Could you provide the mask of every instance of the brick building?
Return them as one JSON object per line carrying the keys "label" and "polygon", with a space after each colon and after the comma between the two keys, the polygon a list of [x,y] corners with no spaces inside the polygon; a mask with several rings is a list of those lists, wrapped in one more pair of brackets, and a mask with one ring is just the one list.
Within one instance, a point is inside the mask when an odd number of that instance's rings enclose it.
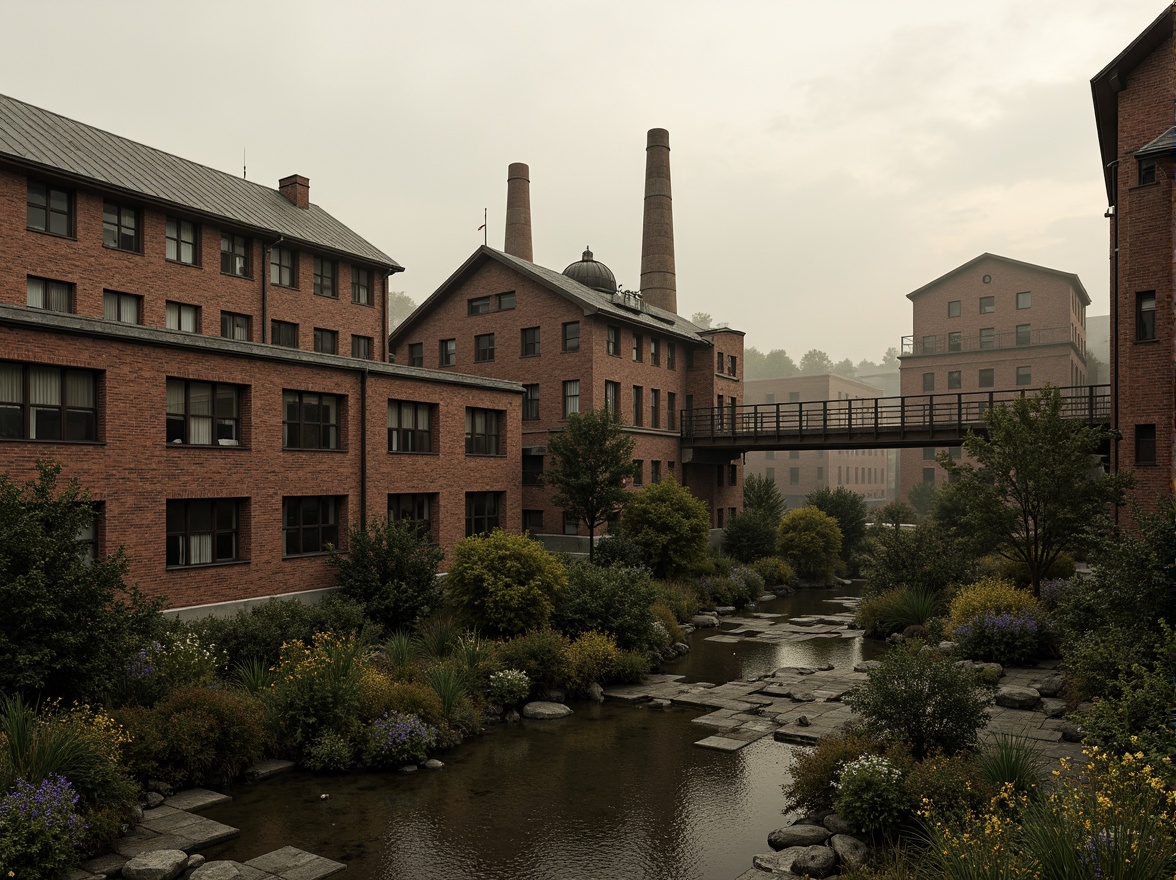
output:
{"label": "brick building", "polygon": [[710,507],[713,528],[721,528],[742,505],[742,465],[731,455],[682,449],[678,435],[680,409],[716,407],[724,413],[743,402],[743,332],[722,328],[705,330],[677,315],[667,132],[656,128],[649,132],[640,292],[619,291],[612,271],[587,251],[561,273],[532,263],[528,167],[518,162],[509,166],[505,251],[481,247],[391,335],[390,345],[395,362],[521,382],[524,386],[521,461],[524,482],[522,507],[516,524],[538,534],[578,534],[584,530],[551,503],[552,490],[538,486],[550,434],[561,429],[568,414],[606,407],[620,414],[634,442],[639,470],[635,486],[672,474]]}
{"label": "brick building", "polygon": [[[893,451],[885,449],[839,449],[835,450],[804,450],[749,452],[746,457],[746,476],[755,475],[774,480],[789,509],[804,506],[806,495],[821,488],[846,488],[862,496],[870,508],[884,504],[890,497],[891,462]],[[882,389],[857,380],[830,374],[745,381],[746,404],[767,404],[872,399],[884,396]]]}
{"label": "brick building", "polygon": [[1112,469],[1135,471],[1137,498],[1145,508],[1153,508],[1161,497],[1173,492],[1176,467],[1173,432],[1176,415],[1176,339],[1174,321],[1176,293],[1176,189],[1172,188],[1176,165],[1176,60],[1173,43],[1173,22],[1176,10],[1170,6],[1092,80],[1092,92],[1109,208],[1110,230],[1110,368],[1113,406],[1112,424],[1122,439],[1112,445]]}
{"label": "brick building", "polygon": [[468,533],[519,520],[521,389],[517,383],[386,364],[388,276],[402,267],[310,201],[308,180],[295,174],[274,190],[188,161],[6,97],[0,97],[0,469],[20,483],[34,475],[37,459],[53,459],[89,490],[101,513],[92,542],[96,554],[126,547],[132,581],[178,608],[323,589],[333,582],[324,545],[345,546],[348,526],[385,514],[421,520],[446,550]]}
{"label": "brick building", "polygon": [[[913,304],[913,335],[904,338],[899,362],[903,396],[936,395],[1039,388],[1048,383],[1063,388],[1087,383],[1085,312],[1091,300],[1077,275],[986,253],[977,257],[907,295]],[[934,461],[937,449],[904,449],[900,454],[900,498],[906,499],[911,488],[919,482],[943,483],[947,475]]]}

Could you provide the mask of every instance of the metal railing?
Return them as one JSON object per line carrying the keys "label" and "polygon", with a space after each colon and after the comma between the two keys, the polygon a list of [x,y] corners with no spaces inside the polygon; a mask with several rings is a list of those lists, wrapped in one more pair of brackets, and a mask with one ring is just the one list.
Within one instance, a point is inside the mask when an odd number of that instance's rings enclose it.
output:
{"label": "metal railing", "polygon": [[987,334],[965,334],[955,332],[924,336],[908,335],[901,338],[901,356],[911,356],[1004,349],[1051,344],[1072,343],[1077,347],[1079,343],[1070,327],[994,331]]}

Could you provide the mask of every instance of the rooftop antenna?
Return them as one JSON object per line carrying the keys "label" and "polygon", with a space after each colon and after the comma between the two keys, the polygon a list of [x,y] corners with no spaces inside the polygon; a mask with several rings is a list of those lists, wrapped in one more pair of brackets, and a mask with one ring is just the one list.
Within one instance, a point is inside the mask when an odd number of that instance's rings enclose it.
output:
{"label": "rooftop antenna", "polygon": [[487,213],[488,209],[484,207],[484,213],[483,224],[478,229],[478,231],[483,231],[484,237],[484,246],[488,245]]}
{"label": "rooftop antenna", "polygon": [[245,163],[245,148],[241,147],[241,177],[246,180],[249,180],[248,167]]}

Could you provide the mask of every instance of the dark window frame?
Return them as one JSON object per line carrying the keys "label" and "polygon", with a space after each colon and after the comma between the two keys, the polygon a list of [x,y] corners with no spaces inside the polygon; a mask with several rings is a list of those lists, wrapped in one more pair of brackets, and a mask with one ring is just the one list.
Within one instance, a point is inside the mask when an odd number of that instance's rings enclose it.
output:
{"label": "dark window frame", "polygon": [[[1156,340],[1156,291],[1151,291],[1140,291],[1136,293],[1136,326],[1135,341],[1140,342]],[[1150,308],[1145,306],[1150,300]]]}
{"label": "dark window frame", "polygon": [[954,300],[947,303],[947,317],[950,318],[960,317],[962,313],[962,300]]}
{"label": "dark window frame", "polygon": [[313,349],[316,353],[333,354],[338,354],[338,331],[317,327],[313,329]]}
{"label": "dark window frame", "polygon": [[[96,371],[17,361],[0,361],[0,368],[9,376],[5,381],[0,373],[0,440],[70,443],[99,443],[99,375]],[[52,371],[57,373],[55,387],[57,402],[34,402],[36,371]],[[86,390],[90,405],[78,402],[73,392]],[[87,380],[88,389],[76,386],[72,389],[70,379]],[[40,377],[44,390],[49,390],[47,374]],[[19,384],[19,397],[15,393]]]}
{"label": "dark window frame", "polygon": [[389,522],[410,522],[419,535],[435,540],[433,512],[438,503],[439,493],[388,493],[387,517]]}
{"label": "dark window frame", "polygon": [[465,492],[466,520],[466,536],[485,535],[500,527],[504,493],[493,491],[483,492]]}
{"label": "dark window frame", "polygon": [[503,435],[506,419],[505,411],[474,407],[465,407],[465,455],[500,456],[505,455],[505,439]]}
{"label": "dark window frame", "polygon": [[[188,568],[239,562],[243,558],[240,538],[242,514],[244,503],[240,498],[216,498],[212,499],[167,499],[165,513],[165,567],[169,569]],[[207,535],[209,538],[209,560],[200,562],[187,561],[193,554],[192,539]],[[207,506],[207,528],[199,528],[193,524],[194,513]],[[228,553],[224,552],[224,542],[228,542]]]}
{"label": "dark window frame", "polygon": [[1032,384],[1032,369],[1031,365],[1020,365],[1016,367],[1015,378],[1015,384],[1018,386],[1028,386]]}
{"label": "dark window frame", "polygon": [[424,363],[423,342],[408,343],[406,353],[409,366],[416,367],[423,367]]}
{"label": "dark window frame", "polygon": [[1136,424],[1135,429],[1134,462],[1135,466],[1153,466],[1157,464],[1157,433],[1155,424]]}
{"label": "dark window frame", "polygon": [[[245,387],[232,383],[222,383],[168,376],[166,380],[166,417],[167,427],[165,441],[170,445],[213,447],[227,446],[234,447],[242,446],[241,423],[242,404],[245,396]],[[194,411],[193,392],[199,386],[207,386],[208,396],[208,412]],[[199,424],[205,419],[207,423],[208,442],[202,442],[192,439]],[[182,386],[182,399],[178,409],[173,409],[173,389]],[[222,400],[231,400],[231,414],[222,413],[220,405]],[[232,392],[222,396],[222,390]]]}
{"label": "dark window frame", "polygon": [[338,299],[338,265],[337,261],[321,256],[316,255],[313,259],[314,271],[313,291],[315,295],[334,299]]}
{"label": "dark window frame", "polygon": [[541,328],[537,326],[524,328],[520,331],[521,337],[521,357],[536,357],[541,355]]}
{"label": "dark window frame", "polygon": [[388,399],[387,418],[387,451],[391,454],[431,454],[436,452],[434,424],[438,407],[436,403],[398,399]]}
{"label": "dark window frame", "polygon": [[475,363],[487,363],[495,361],[495,333],[491,333],[474,335],[474,359]]}
{"label": "dark window frame", "polygon": [[567,352],[578,352],[580,347],[580,321],[562,323],[562,351]]}
{"label": "dark window frame", "polygon": [[438,353],[438,359],[439,367],[448,367],[455,366],[456,362],[456,338],[449,338],[439,340]]}
{"label": "dark window frame", "polygon": [[988,314],[995,313],[995,295],[990,295],[988,296],[983,296],[979,298],[979,314]]}
{"label": "dark window frame", "polygon": [[995,372],[994,368],[981,368],[978,372],[978,388],[991,388],[995,387]]}
{"label": "dark window frame", "polygon": [[[564,380],[562,386],[563,393],[562,396],[562,418],[566,419],[571,415],[580,413],[580,379],[574,379],[572,380]],[[574,394],[570,393],[574,390]]]}
{"label": "dark window frame", "polygon": [[539,398],[540,387],[538,383],[532,384],[525,384],[522,406],[522,421],[532,421],[540,419]]}
{"label": "dark window frame", "polygon": [[948,390],[958,390],[962,388],[962,371],[958,370],[953,371],[948,371],[947,376],[947,386]]}
{"label": "dark window frame", "polygon": [[[142,215],[141,209],[135,206],[108,198],[103,199],[103,246],[109,248],[132,253],[142,253],[143,242]],[[113,210],[113,219],[110,217]]]}
{"label": "dark window frame", "polygon": [[[53,312],[65,314],[76,314],[76,286],[72,283],[29,274],[26,278],[26,303],[28,307]],[[43,305],[37,305],[32,302],[33,291],[30,289],[33,282],[39,282],[42,286],[40,294]],[[63,296],[66,301],[67,308],[63,309],[53,307],[43,303],[53,303],[57,298]]]}
{"label": "dark window frame", "polygon": [[633,424],[636,428],[644,426],[644,386],[634,385],[632,389],[633,419]]}
{"label": "dark window frame", "polygon": [[[168,215],[165,220],[165,259],[170,262],[182,265],[200,266],[200,223],[178,217]],[[184,259],[184,250],[186,246],[189,250],[190,259]]]}
{"label": "dark window frame", "polygon": [[650,388],[650,427],[656,429],[661,429],[661,393],[660,389]]}
{"label": "dark window frame", "polygon": [[352,265],[351,270],[351,281],[352,303],[367,306],[374,305],[371,294],[371,284],[372,274],[369,269]]}
{"label": "dark window frame", "polygon": [[[342,434],[344,395],[284,389],[282,400],[282,449],[293,451],[340,451],[344,449]],[[314,443],[306,443],[308,437],[316,437]],[[291,414],[290,405],[296,406],[295,412]]]}
{"label": "dark window frame", "polygon": [[620,416],[620,405],[621,383],[614,381],[606,380],[604,390],[604,408],[614,416]]}
{"label": "dark window frame", "polygon": [[272,286],[298,290],[298,275],[299,257],[297,249],[278,245],[270,247],[269,272],[269,279]]}
{"label": "dark window frame", "polygon": [[[339,548],[340,528],[340,496],[327,495],[323,496],[284,496],[282,500],[282,518],[283,530],[282,559],[306,556],[321,555],[329,552],[329,546]],[[307,513],[313,514],[313,521],[308,521]]]}
{"label": "dark window frame", "polygon": [[221,231],[221,273],[235,277],[252,279],[252,240],[247,236]]}
{"label": "dark window frame", "polygon": [[271,323],[271,336],[270,340],[273,345],[295,349],[299,349],[299,324],[273,319]]}
{"label": "dark window frame", "polygon": [[632,335],[632,361],[638,363],[642,363],[644,359],[644,339],[643,334],[634,332]]}
{"label": "dark window frame", "polygon": [[924,372],[922,375],[922,390],[926,392],[935,391],[935,372]]}
{"label": "dark window frame", "polygon": [[[126,324],[141,325],[143,317],[143,296],[110,289],[103,289],[103,319]],[[128,304],[133,305],[135,312],[135,320],[129,321],[123,319],[124,307]],[[114,317],[107,313],[111,310],[107,307],[112,301],[114,305]]]}
{"label": "dark window frame", "polygon": [[1157,163],[1155,159],[1149,158],[1142,158],[1138,160],[1138,168],[1137,185],[1142,186],[1154,184],[1157,180]]}
{"label": "dark window frame", "polygon": [[606,325],[606,354],[619,358],[621,355],[621,331],[619,326],[615,325]]}
{"label": "dark window frame", "polygon": [[[200,305],[171,300],[166,300],[165,305],[165,328],[171,331],[200,334],[202,330],[202,309]],[[192,318],[192,329],[185,329],[185,316]],[[176,317],[176,326],[170,326],[173,310]]]}
{"label": "dark window frame", "polygon": [[[221,311],[221,334],[222,338],[244,341],[249,341],[251,337],[251,328],[252,320],[250,315],[226,311]],[[243,328],[244,335],[239,335],[238,331]]]}
{"label": "dark window frame", "polygon": [[[60,237],[75,238],[76,206],[74,192],[43,181],[30,178],[27,182],[26,207],[26,229]],[[64,208],[54,206],[54,195],[64,197],[65,203]],[[43,201],[34,201],[34,187],[44,191]],[[54,229],[56,218],[63,218],[64,228]],[[37,225],[34,221],[34,212],[43,216],[42,225]]]}
{"label": "dark window frame", "polygon": [[353,358],[369,360],[372,358],[372,345],[373,341],[372,337],[352,334],[350,338],[351,340],[351,355]]}

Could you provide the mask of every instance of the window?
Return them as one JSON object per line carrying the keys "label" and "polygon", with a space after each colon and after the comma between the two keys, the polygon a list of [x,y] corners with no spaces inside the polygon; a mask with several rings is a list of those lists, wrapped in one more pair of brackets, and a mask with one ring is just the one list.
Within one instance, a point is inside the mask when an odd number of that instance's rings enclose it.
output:
{"label": "window", "polygon": [[662,462],[659,460],[650,460],[650,481],[654,483],[661,481],[661,470]]}
{"label": "window", "polygon": [[198,306],[176,302],[168,301],[165,307],[165,325],[167,329],[184,332],[195,333],[200,332],[200,310]]}
{"label": "window", "polygon": [[242,501],[235,499],[170,500],[166,501],[166,539],[165,562],[168,567],[180,567],[232,562],[240,560],[239,529]]}
{"label": "window", "polygon": [[927,460],[934,461],[936,457],[936,447],[923,447],[922,452],[922,459]]}
{"label": "window", "polygon": [[59,281],[29,276],[27,280],[27,306],[51,311],[69,313],[73,313],[74,285]]}
{"label": "window", "polygon": [[272,344],[279,346],[297,349],[299,347],[298,338],[298,324],[275,320],[271,322],[271,340]]}
{"label": "window", "polygon": [[947,342],[948,352],[958,352],[962,350],[962,335],[960,331],[948,332]]}
{"label": "window", "polygon": [[292,248],[277,246],[270,248],[270,284],[290,288],[296,288],[298,283],[297,268],[297,252]]}
{"label": "window", "polygon": [[456,339],[442,339],[439,343],[439,366],[443,367],[454,366],[456,362]]}
{"label": "window", "polygon": [[543,529],[543,510],[532,510],[524,509],[522,512],[522,527],[525,532],[537,533],[541,533]]}
{"label": "window", "polygon": [[947,313],[949,318],[959,317],[961,314],[961,300],[956,300],[947,302]]}
{"label": "window", "polygon": [[978,380],[978,386],[981,388],[990,388],[994,387],[994,369],[992,368],[979,369]]}
{"label": "window", "polygon": [[733,355],[727,355],[727,374],[732,377],[737,376],[737,356]]}
{"label": "window", "polygon": [[667,369],[672,370],[676,370],[676,345],[673,341],[667,343],[666,355]]}
{"label": "window", "polygon": [[522,420],[538,420],[540,416],[539,405],[539,384],[528,384],[523,386],[524,390],[522,413]]}
{"label": "window", "polygon": [[738,477],[737,464],[733,463],[728,466],[729,473],[728,474],[728,485],[735,486],[738,484]]}
{"label": "window", "polygon": [[249,341],[251,333],[251,318],[247,315],[221,311],[221,336],[225,338],[243,341]]}
{"label": "window", "polygon": [[27,203],[27,228],[61,236],[72,236],[74,229],[74,198],[72,192],[48,184],[30,180],[28,184]]}
{"label": "window", "polygon": [[1030,345],[1031,341],[1031,325],[1027,324],[1016,325],[1015,332],[1015,345],[1020,346]]}
{"label": "window", "polygon": [[580,322],[572,322],[564,323],[562,329],[563,350],[569,352],[574,352],[579,350],[580,340]]}
{"label": "window", "polygon": [[578,535],[579,527],[578,517],[574,514],[565,512],[562,519],[563,534],[573,536]]}
{"label": "window", "polygon": [[604,401],[605,409],[614,415],[619,415],[620,383],[606,380],[604,388]]}
{"label": "window", "polygon": [[1152,424],[1135,425],[1135,465],[1156,465],[1156,426]]}
{"label": "window", "polygon": [[650,426],[653,428],[661,428],[661,423],[660,404],[661,392],[657,389],[651,389],[650,394]]}
{"label": "window", "polygon": [[135,295],[107,290],[103,294],[103,317],[107,320],[131,324],[141,324],[141,297]]}
{"label": "window", "polygon": [[950,459],[954,461],[958,461],[962,460],[962,448],[958,446],[948,447],[948,454]]}
{"label": "window", "polygon": [[644,355],[643,349],[644,347],[644,340],[642,334],[634,333],[632,341],[632,360],[635,362],[642,362]]}
{"label": "window", "polygon": [[644,460],[633,460],[634,470],[632,481],[632,486],[640,486],[644,485]]}
{"label": "window", "polygon": [[633,386],[633,426],[643,426],[643,412],[644,408],[643,393],[643,386]]}
{"label": "window", "polygon": [[669,475],[672,476],[675,474],[675,462],[671,460],[666,462],[666,468]]}
{"label": "window", "polygon": [[995,332],[994,328],[982,328],[979,332],[979,349],[991,349],[995,347]]}
{"label": "window", "polygon": [[796,486],[800,484],[800,467],[789,467],[789,485]]}
{"label": "window", "polygon": [[86,371],[0,361],[0,439],[59,440],[74,442],[97,442],[97,391],[96,374]]}
{"label": "window", "polygon": [[334,261],[321,257],[315,256],[314,261],[314,277],[313,290],[316,295],[337,298],[336,279],[337,266]]}
{"label": "window", "polygon": [[1156,302],[1156,296],[1155,291],[1144,291],[1136,294],[1136,341],[1146,341],[1156,339],[1156,326],[1155,322]]}
{"label": "window", "polygon": [[658,339],[650,337],[649,346],[649,360],[651,365],[656,367],[660,365],[660,344]]}
{"label": "window", "polygon": [[580,399],[579,388],[579,380],[567,380],[563,382],[563,418],[567,418],[571,415],[579,412],[579,403]]}
{"label": "window", "polygon": [[542,484],[543,462],[543,455],[524,454],[522,460],[522,484],[525,486],[539,486]]}
{"label": "window", "polygon": [[313,335],[314,335],[313,342],[314,351],[320,353],[333,354],[337,354],[338,346],[338,336],[337,331],[319,328],[314,328]]}
{"label": "window", "polygon": [[676,403],[676,394],[673,392],[667,392],[666,419],[666,425],[669,430],[675,430],[677,414]]}
{"label": "window", "polygon": [[796,402],[800,402],[800,391],[791,391],[787,394],[789,395],[788,401],[789,403]]}
{"label": "window", "polygon": [[168,378],[166,388],[166,442],[175,445],[211,445],[234,446],[240,445],[240,389],[237,385]]}
{"label": "window", "polygon": [[221,240],[221,272],[239,277],[251,277],[251,243],[248,238],[222,231]]}
{"label": "window", "polygon": [[935,391],[935,374],[932,372],[922,373],[922,391]]}
{"label": "window", "polygon": [[407,346],[408,365],[414,367],[423,367],[423,343],[412,343]]}
{"label": "window", "polygon": [[540,327],[531,327],[529,328],[523,328],[521,332],[521,357],[532,357],[540,355]]}
{"label": "window", "polygon": [[353,304],[371,305],[370,282],[371,274],[368,269],[351,266],[351,291]]}
{"label": "window", "polygon": [[99,502],[89,504],[93,515],[90,520],[79,527],[76,539],[79,553],[84,565],[89,566],[99,559],[99,526],[104,510],[104,504]]}
{"label": "window", "polygon": [[139,211],[131,206],[105,199],[103,209],[103,245],[108,247],[137,252],[141,250]]}
{"label": "window", "polygon": [[388,449],[389,453],[427,453],[433,451],[431,424],[434,406],[428,403],[394,400],[388,400],[387,427]]}
{"label": "window", "polygon": [[724,355],[722,351],[717,352],[716,361],[716,371],[718,374],[722,374],[724,369]]}
{"label": "window", "polygon": [[936,350],[936,336],[932,335],[927,335],[922,338],[922,354],[933,354]]}
{"label": "window", "polygon": [[490,333],[475,336],[475,362],[489,362],[494,360],[495,334]]}
{"label": "window", "polygon": [[1146,185],[1156,183],[1156,161],[1153,159],[1140,159],[1138,166],[1138,181],[1139,185]]}
{"label": "window", "polygon": [[468,314],[472,316],[474,315],[487,314],[490,310],[490,296],[483,296],[468,300]]}
{"label": "window", "polygon": [[474,408],[465,408],[465,450],[467,455],[499,455],[504,453],[501,435],[502,424],[505,420],[503,411]]}
{"label": "window", "polygon": [[338,498],[331,496],[283,497],[283,556],[287,557],[328,552],[328,546],[338,546],[339,540],[338,509]]}
{"label": "window", "polygon": [[487,534],[500,525],[501,492],[466,492],[466,537]]}
{"label": "window", "polygon": [[1016,307],[1018,310],[1023,309],[1027,309],[1031,307],[1031,291],[1024,291],[1016,293]]}
{"label": "window", "polygon": [[351,340],[351,354],[353,358],[367,359],[371,358],[372,337],[352,335]]}
{"label": "window", "polygon": [[958,370],[955,371],[949,371],[947,375],[947,386],[949,390],[962,389],[962,372]]}
{"label": "window", "polygon": [[800,458],[800,450],[789,450],[789,459],[795,460]]}
{"label": "window", "polygon": [[606,328],[606,351],[608,355],[620,357],[620,328],[609,324]]}
{"label": "window", "polygon": [[979,298],[979,313],[984,314],[993,313],[995,310],[995,296],[984,296]]}
{"label": "window", "polygon": [[332,450],[340,449],[339,414],[341,398],[335,395],[287,390],[283,392],[283,449]]}
{"label": "window", "polygon": [[724,512],[723,508],[717,508],[715,512],[716,518],[716,526],[720,529],[724,527]]}
{"label": "window", "polygon": [[516,305],[516,294],[513,292],[504,292],[496,295],[494,299],[497,310],[513,310]]}
{"label": "window", "polygon": [[486,314],[492,311],[513,310],[516,305],[516,296],[514,292],[507,292],[489,296],[483,296],[468,300],[468,315],[474,315]]}
{"label": "window", "polygon": [[402,494],[388,494],[388,520],[394,522],[410,522],[415,524],[419,535],[432,536],[432,513],[436,503],[436,496],[424,493],[404,493]]}
{"label": "window", "polygon": [[694,348],[686,348],[686,369],[694,369]]}
{"label": "window", "polygon": [[1031,366],[1018,366],[1016,369],[1016,384],[1019,386],[1032,385],[1032,377]]}

